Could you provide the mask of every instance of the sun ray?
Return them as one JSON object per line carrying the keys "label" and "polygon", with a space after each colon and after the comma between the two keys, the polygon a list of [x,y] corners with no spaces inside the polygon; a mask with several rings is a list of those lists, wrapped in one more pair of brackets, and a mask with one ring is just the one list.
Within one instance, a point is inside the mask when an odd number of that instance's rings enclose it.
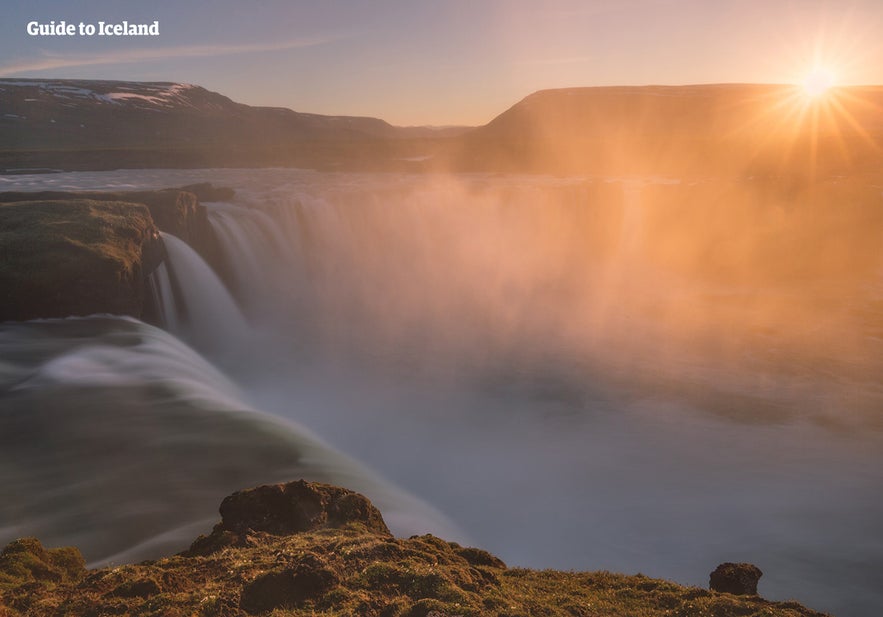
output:
{"label": "sun ray", "polygon": [[871,154],[883,152],[883,143],[872,119],[883,111],[876,101],[880,99],[881,88],[852,86],[831,86],[810,96],[803,82],[790,86],[782,85],[759,88],[755,95],[737,103],[743,112],[733,114],[747,119],[732,127],[728,139],[751,148],[749,173],[792,173],[801,169],[810,181],[814,181],[867,159]]}
{"label": "sun ray", "polygon": [[802,84],[803,90],[805,95],[811,98],[817,98],[824,97],[837,82],[834,72],[824,67],[815,67],[806,77]]}

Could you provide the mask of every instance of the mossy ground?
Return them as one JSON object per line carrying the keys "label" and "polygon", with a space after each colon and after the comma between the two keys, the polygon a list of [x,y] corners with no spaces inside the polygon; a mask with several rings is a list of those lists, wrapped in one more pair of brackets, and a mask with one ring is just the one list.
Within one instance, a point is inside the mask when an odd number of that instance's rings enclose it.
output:
{"label": "mossy ground", "polygon": [[429,536],[400,539],[369,531],[357,522],[340,529],[325,529],[285,536],[256,532],[243,537],[243,546],[225,548],[206,556],[187,557],[180,555],[153,562],[78,572],[42,581],[40,568],[30,574],[19,568],[12,577],[9,563],[0,568],[0,613],[8,615],[63,616],[136,615],[174,617],[240,617],[251,614],[278,617],[308,615],[353,615],[382,617],[495,616],[593,617],[597,616],[662,617],[820,617],[817,613],[794,603],[772,603],[757,597],[741,597],[688,587],[661,580],[602,572],[569,572],[508,568],[491,554]]}

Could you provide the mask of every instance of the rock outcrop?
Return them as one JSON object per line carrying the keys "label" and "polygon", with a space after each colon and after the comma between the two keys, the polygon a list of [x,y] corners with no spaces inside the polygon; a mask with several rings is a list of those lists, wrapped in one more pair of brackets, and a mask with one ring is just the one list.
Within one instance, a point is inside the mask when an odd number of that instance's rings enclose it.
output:
{"label": "rock outcrop", "polygon": [[0,321],[58,317],[104,313],[124,314],[140,317],[144,307],[145,293],[144,277],[149,269],[156,266],[162,254],[161,239],[148,209],[143,205],[118,201],[98,201],[85,199],[39,200],[0,204]]}
{"label": "rock outcrop", "polygon": [[217,187],[212,184],[207,182],[185,185],[178,190],[194,193],[201,202],[230,201],[235,195],[234,189],[227,187]]}
{"label": "rock outcrop", "polygon": [[263,532],[275,535],[285,535],[327,528],[340,528],[350,524],[360,524],[370,532],[389,535],[389,531],[378,509],[364,496],[349,490],[324,484],[306,482],[302,480],[285,484],[267,485],[237,492],[224,499],[219,510],[223,518],[209,536],[201,536],[193,544],[189,553],[193,555],[209,554],[229,545],[245,545],[249,534]]}
{"label": "rock outcrop", "polygon": [[115,201],[140,204],[146,206],[157,228],[162,231],[175,235],[191,246],[217,271],[223,268],[223,260],[218,240],[209,222],[207,209],[200,203],[201,195],[206,196],[205,201],[219,200],[219,196],[229,200],[234,194],[232,189],[214,186],[208,183],[203,183],[185,188],[142,191],[65,191],[9,192],[0,193],[0,203],[7,203],[25,201],[67,200],[84,199],[96,201]]}
{"label": "rock outcrop", "polygon": [[757,595],[757,588],[758,582],[763,573],[757,566],[749,563],[732,563],[728,562],[719,565],[710,575],[710,590],[738,595]]}
{"label": "rock outcrop", "polygon": [[[329,614],[374,617],[425,617],[543,615],[550,617],[639,614],[649,617],[688,615],[795,617],[825,617],[796,603],[772,603],[758,597],[720,594],[641,576],[626,576],[602,572],[567,572],[511,568],[482,549],[468,548],[428,535],[399,539],[390,536],[379,513],[365,497],[341,488],[301,481],[238,492],[223,501],[222,519],[213,533],[242,539],[201,554],[191,552],[158,561],[86,571],[74,550],[46,551],[33,538],[12,543],[0,557],[0,616],[9,617],[136,615],[245,617]],[[33,567],[21,568],[22,554]]]}
{"label": "rock outcrop", "polygon": [[0,314],[0,321],[73,316],[100,313],[120,314],[149,319],[145,278],[165,257],[165,250],[158,231],[168,232],[187,242],[225,279],[228,269],[221,247],[198,195],[208,200],[232,199],[233,190],[204,183],[187,187],[193,190],[174,189],[116,192],[84,191],[0,192]]}

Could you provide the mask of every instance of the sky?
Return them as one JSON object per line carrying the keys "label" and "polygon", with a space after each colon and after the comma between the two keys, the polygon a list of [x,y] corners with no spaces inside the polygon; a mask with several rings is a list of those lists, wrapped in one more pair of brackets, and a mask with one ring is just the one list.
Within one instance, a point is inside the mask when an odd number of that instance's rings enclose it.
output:
{"label": "sky", "polygon": [[[883,83],[883,0],[349,0],[225,0],[213,1],[34,0],[0,8],[0,77],[67,78],[183,82],[197,84],[246,104],[288,107],[302,112],[380,117],[396,125],[481,125],[539,89],[584,86],[744,82],[765,83],[798,83],[818,64],[834,74],[837,85]],[[159,36],[132,37],[84,36],[30,36],[29,21],[74,23],[159,23]]]}

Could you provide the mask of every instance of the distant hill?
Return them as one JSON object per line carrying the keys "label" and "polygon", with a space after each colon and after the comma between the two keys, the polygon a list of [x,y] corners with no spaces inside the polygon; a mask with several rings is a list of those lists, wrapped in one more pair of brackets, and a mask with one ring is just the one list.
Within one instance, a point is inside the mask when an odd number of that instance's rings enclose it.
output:
{"label": "distant hill", "polygon": [[396,127],[376,118],[307,114],[282,108],[252,107],[194,85],[164,82],[0,79],[0,170],[16,171],[25,168],[100,169],[131,167],[298,166],[322,169],[484,171],[574,174],[660,173],[664,174],[813,175],[879,169],[883,159],[883,86],[841,88],[812,100],[794,86],[740,84],[572,88],[534,92],[481,128]]}
{"label": "distant hill", "polygon": [[[368,162],[382,152],[393,154],[401,148],[396,142],[457,133],[458,129],[434,129],[430,127],[395,127],[382,120],[368,117],[332,116],[295,112],[289,109],[247,106],[198,86],[176,83],[72,80],[0,79],[0,168],[51,167],[82,169],[130,166],[181,166],[282,164],[331,165],[335,162],[350,163],[361,157]],[[404,146],[403,155],[413,154]]]}
{"label": "distant hill", "polygon": [[883,141],[883,87],[841,88],[813,101],[794,85],[721,84],[717,85],[572,88],[540,91],[528,96],[484,126],[464,136],[462,148],[452,158],[460,168],[474,169],[593,173],[677,173],[693,170],[747,170],[775,173],[783,169],[849,169],[880,164]]}

